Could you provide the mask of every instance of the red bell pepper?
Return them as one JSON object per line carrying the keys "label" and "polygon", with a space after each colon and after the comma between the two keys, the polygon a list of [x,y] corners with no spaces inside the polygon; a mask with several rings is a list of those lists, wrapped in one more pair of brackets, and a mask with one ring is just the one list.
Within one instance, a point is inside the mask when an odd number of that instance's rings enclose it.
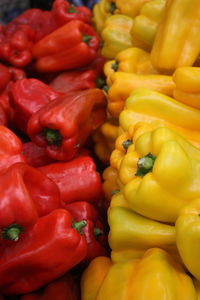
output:
{"label": "red bell pepper", "polygon": [[36,69],[41,72],[58,71],[66,70],[83,67],[93,61],[96,57],[99,46],[99,39],[93,28],[89,25],[79,20],[73,20],[49,34],[35,44],[32,49],[33,56],[36,58]]}
{"label": "red bell pepper", "polygon": [[61,26],[73,20],[80,20],[86,23],[91,23],[92,13],[90,9],[84,6],[80,6],[78,7],[73,4],[70,4],[68,1],[64,0],[55,0],[53,3],[52,10],[51,8],[52,13],[56,20],[59,25]]}
{"label": "red bell pepper", "polygon": [[1,237],[4,239],[8,239],[16,241],[19,239],[19,235],[24,227],[24,228],[33,224],[37,219],[37,218],[45,215],[57,208],[61,207],[60,196],[58,189],[55,183],[41,172],[25,163],[16,163],[11,166],[3,173],[0,176],[0,180],[2,188],[0,191],[0,221]]}
{"label": "red bell pepper", "polygon": [[71,92],[47,104],[29,118],[27,129],[28,134],[32,141],[42,147],[46,147],[47,154],[53,159],[62,161],[72,159],[78,151],[84,144],[89,135],[105,120],[106,114],[106,98],[103,92],[98,89],[89,89],[82,91],[77,91]]}
{"label": "red bell pepper", "polygon": [[87,252],[86,256],[82,262],[81,261],[81,265],[85,265],[87,264],[93,259],[98,256],[103,256],[107,255],[106,244],[106,238],[105,231],[98,215],[98,212],[96,208],[91,204],[87,202],[84,201],[80,202],[76,202],[69,204],[65,205],[65,207],[72,215],[75,221],[77,222],[81,220],[85,220],[88,224],[83,228],[83,232],[85,235],[87,243]]}
{"label": "red bell pepper", "polygon": [[8,68],[2,64],[0,62],[0,92],[2,92],[3,91],[10,80],[11,79],[11,75]]}
{"label": "red bell pepper", "polygon": [[96,165],[91,157],[84,156],[82,157],[76,158],[67,162],[57,163],[53,163],[39,168],[39,170],[57,184],[59,190],[63,208],[64,206],[72,202],[79,201],[87,201],[96,204],[101,199],[103,194],[102,189],[101,179],[99,174],[96,170]]}
{"label": "red bell pepper", "polygon": [[83,260],[86,254],[87,248],[86,240],[84,235],[80,233],[81,228],[86,225],[86,221],[81,221],[78,223],[74,222],[72,216],[67,210],[61,209],[57,209],[49,214],[41,218],[24,234],[22,236],[18,243],[13,244],[11,248],[6,245],[2,246],[0,250],[0,293],[7,295],[28,293],[33,291],[54,280],[63,275],[73,267]]}
{"label": "red bell pepper", "polygon": [[79,300],[80,298],[80,294],[79,289],[77,284],[73,278],[68,272],[64,276],[50,283],[46,286],[43,288],[42,292],[38,292],[30,294],[27,294],[21,297],[20,300]]}
{"label": "red bell pepper", "polygon": [[14,67],[8,67],[9,71],[11,75],[11,80],[15,82],[16,81],[20,79],[25,78],[27,77],[25,71],[23,69]]}
{"label": "red bell pepper", "polygon": [[4,109],[3,108],[2,104],[0,102],[0,125],[6,126],[7,124],[7,117]]}
{"label": "red bell pepper", "polygon": [[33,78],[22,78],[13,83],[9,90],[10,102],[14,110],[13,123],[14,121],[15,126],[23,132],[26,133],[28,120],[29,120],[33,113],[37,112],[38,110],[46,104],[62,95],[61,93],[55,91],[50,87],[41,81]]}
{"label": "red bell pepper", "polygon": [[58,92],[66,93],[71,91],[75,91],[88,89],[97,87],[96,83],[97,77],[97,72],[94,70],[82,70],[84,71],[76,70],[78,71],[73,71],[63,72],[57,75],[49,84],[49,86],[53,89]]}
{"label": "red bell pepper", "polygon": [[12,128],[13,121],[14,111],[12,107],[10,102],[10,98],[9,91],[12,85],[13,85],[13,81],[10,81],[5,88],[0,94],[0,103],[6,115],[6,116],[9,126],[11,125]]}
{"label": "red bell pepper", "polygon": [[14,164],[18,162],[26,162],[26,158],[25,157],[22,153],[22,143],[20,139],[8,128],[4,126],[0,125],[0,137],[1,135],[0,142],[0,174],[4,172],[7,168]]}

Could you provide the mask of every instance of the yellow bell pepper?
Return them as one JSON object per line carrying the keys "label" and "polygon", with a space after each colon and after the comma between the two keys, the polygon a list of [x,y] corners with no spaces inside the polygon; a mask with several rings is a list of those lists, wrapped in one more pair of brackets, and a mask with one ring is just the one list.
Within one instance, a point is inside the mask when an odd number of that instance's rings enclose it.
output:
{"label": "yellow bell pepper", "polygon": [[[142,256],[147,249],[154,247],[158,247],[166,250],[173,254],[178,256],[178,252],[176,247],[175,228],[174,226],[169,225],[152,220],[142,216],[134,212],[130,209],[124,207],[116,206],[109,209],[108,214],[108,222],[110,230],[108,236],[108,240],[110,248],[115,252],[126,251],[130,253],[135,252],[131,258],[137,258]],[[128,259],[126,256],[123,257],[124,261]],[[130,256],[127,257],[130,259]]]}
{"label": "yellow bell pepper", "polygon": [[173,72],[177,67],[184,66],[190,66],[194,63],[198,56],[200,52],[200,39],[198,38],[200,30],[200,0],[167,0],[163,15],[162,14],[161,22],[159,23],[152,49],[151,56],[153,64],[156,68],[168,72]]}
{"label": "yellow bell pepper", "polygon": [[138,15],[141,8],[143,4],[149,1],[149,0],[116,0],[114,1],[119,12],[124,15],[129,16],[132,18],[133,18]]}
{"label": "yellow bell pepper", "polygon": [[119,131],[118,120],[116,119],[109,118],[106,122],[101,125],[95,132],[92,137],[94,142],[94,149],[95,153],[100,160],[106,165],[108,166],[111,153],[113,150],[115,146],[115,141],[119,133]]}
{"label": "yellow bell pepper", "polygon": [[131,31],[133,39],[133,44],[142,48],[148,51],[150,51],[152,47],[155,37],[159,21],[160,21],[162,13],[163,13],[166,1],[167,0],[152,0],[145,3],[144,4],[141,8],[139,15],[135,17],[133,26]]}
{"label": "yellow bell pepper", "polygon": [[167,95],[171,96],[175,87],[174,83],[171,76],[153,74],[145,75],[140,75],[133,73],[119,72],[115,72],[110,78],[112,83],[108,91],[108,110],[113,117],[118,117],[121,111],[123,110],[125,101],[130,95],[132,91],[138,88],[146,88],[154,90]]}
{"label": "yellow bell pepper", "polygon": [[163,125],[173,129],[190,141],[191,143],[200,148],[200,111],[194,108],[192,108],[160,93],[150,90],[142,88],[143,89],[138,89],[132,92],[130,97],[126,101],[124,109],[120,115],[120,126],[126,132],[130,126],[133,126],[139,122],[144,122],[149,123],[155,128],[161,125]]}
{"label": "yellow bell pepper", "polygon": [[81,300],[92,300],[96,299],[103,280],[112,266],[112,264],[111,260],[107,257],[99,256],[92,260],[88,268],[86,269],[85,269],[84,273],[81,278]]}
{"label": "yellow bell pepper", "polygon": [[[197,297],[193,282],[189,275],[186,274],[184,269],[181,264],[177,263],[166,251],[158,248],[151,248],[145,252],[144,256],[140,259],[133,259],[125,262],[113,264],[110,268],[105,276],[100,283],[100,288],[98,289],[97,296],[93,298],[91,297],[86,298],[86,295],[90,293],[91,286],[93,285],[93,279],[92,274],[95,276],[96,269],[90,264],[83,274],[85,281],[87,278],[87,273],[85,276],[85,272],[90,272],[88,282],[90,278],[90,285],[81,287],[81,299],[84,300],[142,300],[197,300]],[[96,257],[92,263],[97,259]],[[97,268],[96,267],[98,273],[98,266]]]}
{"label": "yellow bell pepper", "polygon": [[196,197],[200,197],[200,151],[181,136],[172,130],[165,127],[160,127],[149,132],[144,133],[135,140],[133,136],[135,148],[133,152],[128,150],[121,163],[118,175],[121,182],[124,186],[122,191],[130,207],[136,212],[146,217],[163,222],[175,222],[178,216],[180,209]]}
{"label": "yellow bell pepper", "polygon": [[117,14],[111,16],[107,18],[104,24],[104,27],[101,33],[101,35],[103,42],[103,46],[101,50],[101,53],[104,57],[112,59],[113,58],[121,51],[125,49],[133,46],[132,42],[132,38],[130,33],[133,23],[133,19],[129,17],[124,15]]}
{"label": "yellow bell pepper", "polygon": [[189,271],[196,279],[200,280],[200,265],[199,261],[200,245],[199,241],[200,239],[200,198],[197,198],[182,209],[178,218],[175,225],[176,233],[176,240],[178,249],[183,262]]}
{"label": "yellow bell pepper", "polygon": [[176,85],[176,86],[173,92],[173,97],[177,100],[186,104],[192,107],[194,107],[200,109],[200,68],[198,67],[180,67],[178,68],[177,68],[173,75],[173,79]]}
{"label": "yellow bell pepper", "polygon": [[150,54],[143,50],[139,48],[135,47],[131,47],[124,50],[120,52],[116,55],[115,60],[111,60],[106,62],[104,66],[104,73],[106,77],[106,81],[108,85],[111,85],[111,78],[110,80],[111,75],[117,71],[122,72],[141,74],[156,74],[157,72],[153,66],[152,65],[150,58]]}
{"label": "yellow bell pepper", "polygon": [[200,281],[196,280],[198,279],[193,278],[193,281],[194,285],[197,295],[197,300],[200,300]]}

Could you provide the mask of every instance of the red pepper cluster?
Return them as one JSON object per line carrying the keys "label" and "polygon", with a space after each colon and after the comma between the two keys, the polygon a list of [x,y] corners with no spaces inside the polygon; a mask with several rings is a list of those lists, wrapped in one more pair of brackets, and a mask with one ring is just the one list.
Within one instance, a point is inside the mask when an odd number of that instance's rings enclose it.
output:
{"label": "red pepper cluster", "polygon": [[103,194],[101,180],[90,139],[91,134],[103,123],[106,117],[106,95],[97,85],[98,78],[102,75],[104,60],[99,54],[99,40],[91,24],[91,11],[85,7],[74,7],[64,0],[55,0],[50,12],[37,9],[28,10],[1,28],[0,37],[0,177],[1,184],[0,197],[0,272],[0,299],[11,299],[32,300],[36,299],[45,300],[79,300],[80,296],[77,282],[82,271],[94,257],[107,254],[105,214],[103,203]]}

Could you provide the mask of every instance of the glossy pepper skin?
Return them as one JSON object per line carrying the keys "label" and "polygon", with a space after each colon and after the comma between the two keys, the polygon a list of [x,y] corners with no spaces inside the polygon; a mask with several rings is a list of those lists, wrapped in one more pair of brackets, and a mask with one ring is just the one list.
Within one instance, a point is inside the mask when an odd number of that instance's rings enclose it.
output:
{"label": "glossy pepper skin", "polygon": [[149,124],[155,128],[161,125],[166,126],[176,131],[183,136],[188,140],[194,145],[200,149],[200,133],[199,135],[200,127],[200,115],[199,110],[192,108],[191,107],[181,103],[178,101],[161,93],[156,92],[151,90],[142,88],[143,89],[138,89],[132,92],[130,96],[126,101],[124,109],[121,113],[119,118],[120,120],[120,125],[124,131],[128,130],[130,126],[134,126],[137,122],[144,122]]}
{"label": "glossy pepper skin", "polygon": [[81,202],[76,202],[69,204],[68,204],[64,207],[71,213],[73,217],[75,222],[78,222],[82,220],[85,220],[87,224],[86,225],[82,230],[85,236],[87,243],[87,253],[84,259],[81,263],[82,266],[86,266],[93,259],[98,256],[106,256],[107,252],[106,247],[106,237],[105,230],[101,221],[101,217],[100,217],[96,208],[91,204],[85,201],[79,201]]}
{"label": "glossy pepper skin", "polygon": [[119,52],[125,49],[133,46],[130,32],[133,24],[133,19],[129,17],[124,15],[116,14],[117,15],[113,15],[106,19],[103,30],[102,29],[101,35],[103,42],[103,46],[101,50],[101,54],[105,57],[111,59],[115,57]]}
{"label": "glossy pepper skin", "polygon": [[[160,300],[164,298],[167,300],[196,300],[196,292],[192,280],[189,275],[186,274],[184,269],[181,264],[177,263],[166,251],[158,248],[151,248],[145,252],[145,253],[141,259],[135,259],[120,263],[112,264],[110,260],[111,266],[103,269],[107,271],[101,277],[101,282],[95,286],[89,285],[89,278],[92,279],[96,272],[98,273],[101,258],[96,258],[88,267],[83,274],[81,288],[81,299],[86,300],[100,300],[105,299],[128,300],[140,300],[151,299]],[[158,277],[159,279],[159,285],[158,282]]]}
{"label": "glossy pepper skin", "polygon": [[49,34],[39,41],[33,46],[32,51],[33,55],[36,60],[36,69],[41,72],[57,71],[68,70],[83,67],[93,61],[96,57],[99,46],[99,40],[93,28],[89,25],[79,20],[73,20]]}
{"label": "glossy pepper skin", "polygon": [[161,19],[161,17],[165,7],[166,0],[152,0],[144,3],[141,8],[139,13],[134,19],[133,27],[132,28],[131,32],[133,40],[133,44],[146,50],[149,51],[151,50],[155,37],[158,25]]}
{"label": "glossy pepper skin", "polygon": [[80,224],[74,223],[71,214],[66,210],[60,209],[56,209],[49,214],[39,219],[32,228],[31,228],[22,236],[20,241],[11,247],[5,246],[1,249],[0,286],[1,293],[10,295],[28,293],[33,291],[39,288],[53,280],[63,275],[69,270],[77,264],[85,257],[87,248],[85,237],[75,229],[79,224],[79,229],[85,226],[85,222],[79,223]]}
{"label": "glossy pepper skin", "polygon": [[102,30],[103,29],[105,20],[114,13],[112,6],[115,10],[115,5],[110,4],[114,2],[106,0],[102,0],[100,1],[94,5],[92,12],[93,12],[92,17],[92,23],[97,33],[100,35]]}
{"label": "glossy pepper skin", "polygon": [[11,75],[9,71],[8,67],[7,67],[2,64],[0,64],[0,92],[2,92],[10,80],[11,79]]}
{"label": "glossy pepper skin", "polygon": [[120,181],[124,184],[123,193],[130,207],[136,212],[144,216],[158,221],[171,223],[175,222],[178,216],[180,209],[194,199],[199,196],[199,185],[198,181],[199,175],[198,167],[200,159],[200,151],[181,136],[167,127],[158,127],[139,136],[135,141],[132,150],[129,146],[127,153],[122,160],[120,165],[119,176]]}
{"label": "glossy pepper skin", "polygon": [[131,0],[124,2],[126,1],[120,0],[116,0],[112,2],[114,2],[116,6],[116,8],[117,9],[114,11],[119,13],[130,17],[133,18],[139,14],[141,8],[144,4],[145,3],[149,1],[150,0]]}
{"label": "glossy pepper skin", "polygon": [[178,67],[173,74],[173,79],[176,85],[176,86],[173,92],[173,97],[177,100],[189,106],[199,109],[200,107],[200,87],[199,89],[200,81],[200,68],[196,67]]}
{"label": "glossy pepper skin", "polygon": [[[1,182],[4,187],[1,191],[1,203],[0,216],[1,239],[8,239],[18,241],[20,233],[26,230],[28,226],[34,224],[38,218],[50,213],[54,209],[61,207],[59,191],[55,183],[41,172],[25,163],[15,163],[0,175]],[[15,225],[19,226],[19,231],[12,237],[12,229]]]}
{"label": "glossy pepper skin", "polygon": [[80,20],[86,23],[91,23],[91,21],[92,13],[90,9],[85,6],[76,6],[67,1],[63,0],[55,0],[53,3],[51,10],[52,14],[54,17],[57,23],[61,26],[73,20]]}
{"label": "glossy pepper skin", "polygon": [[55,160],[69,160],[73,158],[78,151],[83,145],[90,134],[101,125],[106,116],[105,108],[106,106],[106,98],[103,92],[99,89],[88,89],[88,90],[72,92],[67,94],[62,97],[50,102],[34,114],[33,114],[28,123],[28,134],[33,141],[40,146],[45,147],[48,155]]}
{"label": "glossy pepper skin", "polygon": [[171,76],[155,74],[144,74],[129,73],[117,71],[110,77],[111,84],[108,90],[108,110],[113,117],[119,117],[120,112],[123,110],[125,101],[130,95],[133,90],[140,88],[145,88],[162,93],[166,95],[171,96],[173,92],[175,85],[173,81]]}
{"label": "glossy pepper skin", "polygon": [[[27,133],[27,124],[30,117],[42,107],[46,105],[46,104],[62,95],[62,93],[57,92],[47,85],[41,81],[37,79],[31,78],[23,78],[18,80],[14,83],[13,83],[9,90],[10,102],[14,110],[13,121],[18,129],[19,129],[23,132]],[[20,114],[20,119],[19,117]]]}
{"label": "glossy pepper skin", "polygon": [[103,181],[102,185],[106,200],[106,205],[107,209],[109,207],[112,196],[120,190],[120,188],[117,180],[118,176],[118,170],[112,167],[113,166],[107,166],[109,167],[105,168],[102,175]]}
{"label": "glossy pepper skin", "polygon": [[199,249],[199,223],[200,201],[200,197],[192,201],[181,210],[178,218],[175,225],[176,231],[176,240],[178,249],[183,262],[186,267],[193,276],[198,280],[200,280],[199,263],[198,257]]}
{"label": "glossy pepper skin", "polygon": [[21,300],[56,300],[54,299],[61,300],[79,300],[79,290],[77,284],[73,278],[68,272],[64,276],[57,279],[52,282],[51,282],[44,287],[43,292],[37,292],[24,295],[19,299]]}
{"label": "glossy pepper skin", "polygon": [[96,170],[96,166],[92,158],[87,156],[71,159],[69,162],[60,162],[49,164],[45,166],[38,168],[41,172],[55,182],[58,187],[60,194],[61,200],[64,207],[70,203],[77,201],[86,201],[95,204],[100,200],[103,194],[101,184],[101,179],[99,175]]}
{"label": "glossy pepper skin", "polygon": [[156,35],[153,45],[151,53],[151,57],[153,65],[158,69],[162,70],[166,72],[173,72],[177,67],[184,66],[189,66],[193,65],[199,54],[200,50],[200,41],[196,38],[200,29],[199,19],[200,17],[200,2],[196,0],[183,0],[174,0],[176,1],[167,0],[163,15],[159,24]]}

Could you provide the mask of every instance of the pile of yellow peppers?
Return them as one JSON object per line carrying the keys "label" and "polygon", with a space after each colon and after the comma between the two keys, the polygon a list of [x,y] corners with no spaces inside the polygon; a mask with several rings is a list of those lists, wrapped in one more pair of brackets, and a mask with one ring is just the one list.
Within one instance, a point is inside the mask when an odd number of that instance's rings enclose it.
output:
{"label": "pile of yellow peppers", "polygon": [[81,300],[200,300],[200,131],[200,0],[100,0],[93,8],[93,24],[102,41],[101,53],[107,60],[104,66],[106,85],[105,91],[107,98],[107,120],[93,136],[96,154],[104,164],[103,183],[109,228],[108,240],[111,251],[110,257],[96,257],[85,270],[81,279]]}

